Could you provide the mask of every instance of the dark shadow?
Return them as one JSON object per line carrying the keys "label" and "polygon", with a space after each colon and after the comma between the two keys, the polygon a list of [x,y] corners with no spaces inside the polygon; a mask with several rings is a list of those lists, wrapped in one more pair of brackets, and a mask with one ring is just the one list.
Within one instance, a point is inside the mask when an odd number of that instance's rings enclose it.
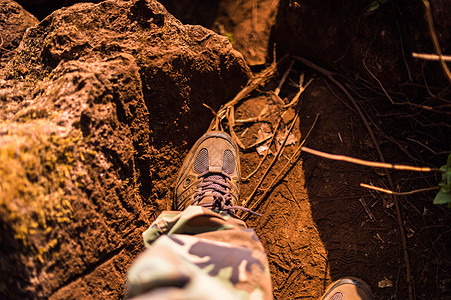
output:
{"label": "dark shadow", "polygon": [[216,18],[220,1],[218,0],[196,0],[192,1],[188,0],[161,0],[160,3],[164,5],[167,10],[184,24],[201,25],[207,28],[211,28],[215,19]]}
{"label": "dark shadow", "polygon": [[[360,187],[360,182],[390,189],[384,170],[371,168],[314,156],[304,152],[302,156],[306,185],[311,206],[312,216],[324,245],[328,252],[328,267],[333,281],[345,276],[359,277],[370,285],[377,299],[386,299],[395,293],[399,299],[408,299],[408,290],[406,282],[406,271],[397,215],[393,201],[387,194],[374,192]],[[305,146],[325,152],[349,156],[371,161],[381,161],[361,118],[353,110],[353,106],[346,97],[335,86],[316,76],[315,80],[302,96],[300,128],[303,137],[311,129],[316,113],[320,116],[311,136]],[[429,268],[429,264],[435,264],[431,258],[426,259],[423,253],[433,256],[431,248],[446,249],[445,239],[432,246],[431,241],[443,235],[443,230],[449,227],[431,215],[441,215],[444,220],[448,219],[439,208],[431,203],[434,194],[423,194],[399,199],[408,236],[407,242],[410,254],[410,264],[414,278],[426,273],[432,278],[440,278],[445,274],[443,268],[437,264],[433,270],[438,270],[436,275]],[[386,161],[415,165],[399,145],[404,145],[407,137],[412,136],[424,128],[413,126],[409,118],[397,119],[375,115],[372,111],[370,122],[375,122],[378,127],[372,126]],[[392,171],[393,180],[400,190],[413,190],[424,186],[433,175],[413,174],[409,172]],[[393,107],[380,99],[362,105],[367,112],[370,108],[378,112],[393,111]],[[427,284],[416,281],[416,286],[423,291],[435,292],[440,288],[429,280]],[[443,127],[441,131],[435,131],[437,140],[446,140]],[[434,223],[438,230],[432,234],[422,228],[427,228]],[[408,152],[419,154],[420,148],[414,149],[414,145],[409,145]],[[378,287],[381,282],[389,282],[389,287],[383,289]],[[425,209],[432,214],[424,213]],[[387,136],[393,137],[388,141]]]}
{"label": "dark shadow", "polygon": [[0,299],[30,299],[34,297],[31,291],[27,291],[27,288],[30,284],[29,278],[33,277],[27,271],[25,264],[21,258],[21,253],[26,253],[30,251],[25,249],[26,248],[18,239],[14,237],[14,231],[3,219],[3,216],[0,217]]}

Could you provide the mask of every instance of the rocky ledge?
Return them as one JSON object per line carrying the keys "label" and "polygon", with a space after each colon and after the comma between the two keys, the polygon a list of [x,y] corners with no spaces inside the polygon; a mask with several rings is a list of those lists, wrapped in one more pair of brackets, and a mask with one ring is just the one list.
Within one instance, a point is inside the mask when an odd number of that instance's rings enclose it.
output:
{"label": "rocky ledge", "polygon": [[[170,201],[170,188],[183,155],[189,147],[208,127],[213,115],[206,105],[216,110],[247,83],[249,71],[241,55],[234,51],[227,38],[199,26],[183,25],[154,0],[138,0],[132,1],[110,0],[98,4],[84,3],[57,10],[39,23],[33,18],[20,44],[17,49],[9,51],[11,56],[0,74],[0,298],[116,298],[121,296],[127,267],[142,248],[141,234],[160,211],[167,208]],[[1,32],[17,30],[9,26]]]}

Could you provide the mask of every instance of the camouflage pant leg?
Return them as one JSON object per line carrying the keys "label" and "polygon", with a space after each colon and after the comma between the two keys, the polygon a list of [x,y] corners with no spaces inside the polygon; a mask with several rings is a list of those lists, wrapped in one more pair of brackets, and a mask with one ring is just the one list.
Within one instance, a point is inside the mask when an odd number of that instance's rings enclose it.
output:
{"label": "camouflage pant leg", "polygon": [[205,208],[197,206],[189,206],[184,212],[163,212],[143,235],[145,244],[147,248],[137,259],[129,271],[127,279],[127,294],[134,299],[263,299],[272,299],[272,289],[267,259],[263,246],[252,229],[248,229],[245,223],[224,213],[217,213]]}

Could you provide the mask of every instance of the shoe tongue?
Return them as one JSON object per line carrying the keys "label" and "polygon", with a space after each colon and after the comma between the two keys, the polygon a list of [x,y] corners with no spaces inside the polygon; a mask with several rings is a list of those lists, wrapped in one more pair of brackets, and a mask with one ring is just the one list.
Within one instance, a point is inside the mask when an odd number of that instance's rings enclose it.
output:
{"label": "shoe tongue", "polygon": [[199,202],[199,204],[206,204],[213,203],[215,199],[214,198],[214,194],[212,193],[206,193]]}

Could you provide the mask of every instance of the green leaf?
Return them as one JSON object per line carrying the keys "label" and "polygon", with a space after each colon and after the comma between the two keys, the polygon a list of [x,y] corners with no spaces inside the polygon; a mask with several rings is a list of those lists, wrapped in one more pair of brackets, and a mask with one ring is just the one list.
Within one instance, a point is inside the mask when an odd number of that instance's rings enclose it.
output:
{"label": "green leaf", "polygon": [[379,5],[379,1],[375,1],[371,4],[371,8],[370,6],[369,11],[373,12],[378,9],[380,4]]}
{"label": "green leaf", "polygon": [[451,202],[451,193],[448,193],[442,190],[440,190],[436,196],[433,202],[435,204],[444,204],[448,203],[448,207]]}
{"label": "green leaf", "polygon": [[224,35],[226,36],[231,44],[234,44],[234,39],[231,33],[226,32]]}

